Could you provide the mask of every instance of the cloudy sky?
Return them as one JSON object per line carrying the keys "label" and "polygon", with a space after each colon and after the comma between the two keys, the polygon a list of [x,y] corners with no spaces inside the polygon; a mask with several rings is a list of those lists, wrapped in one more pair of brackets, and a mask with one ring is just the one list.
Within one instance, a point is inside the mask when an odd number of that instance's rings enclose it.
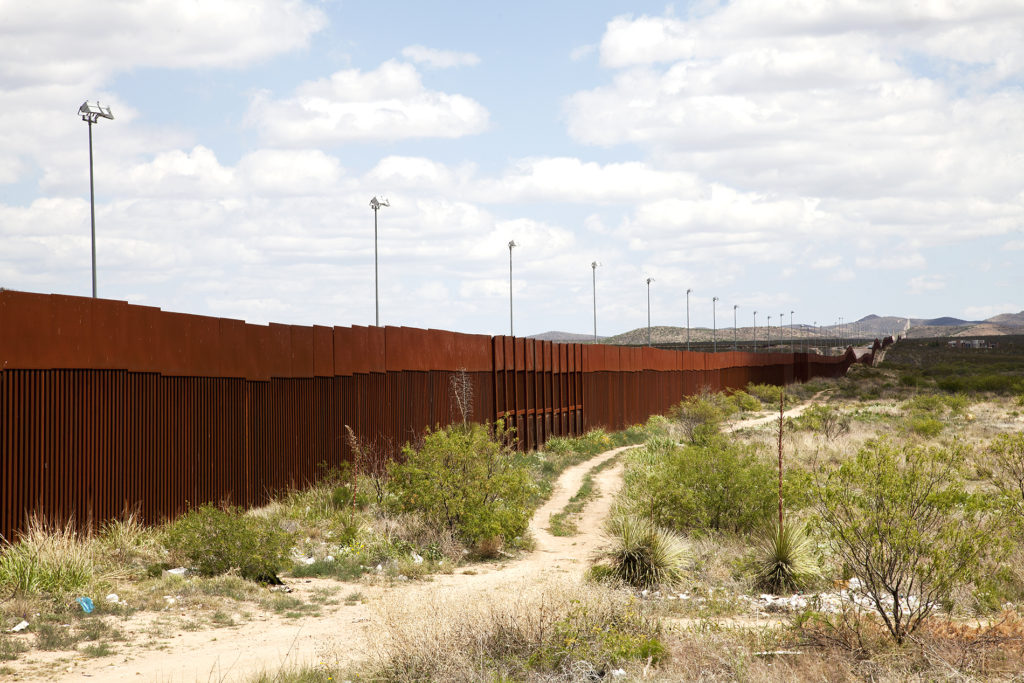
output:
{"label": "cloudy sky", "polygon": [[599,333],[613,334],[646,324],[646,278],[650,277],[653,324],[685,325],[684,291],[690,287],[693,325],[711,325],[711,296],[718,296],[718,325],[730,325],[735,304],[741,325],[795,309],[795,322],[853,320],[867,314],[979,317],[1024,309],[1024,8],[1020,0],[833,1],[805,0],[663,3],[613,1],[488,3],[307,0],[0,0],[0,287],[87,296],[91,292],[87,127],[75,113],[85,99],[111,106],[116,118],[94,127],[99,295],[173,310],[287,324],[373,324],[373,195],[392,202],[379,213],[381,323],[493,334],[508,332],[508,240],[521,244],[513,252],[516,333],[592,330],[592,260],[603,263],[596,271]]}

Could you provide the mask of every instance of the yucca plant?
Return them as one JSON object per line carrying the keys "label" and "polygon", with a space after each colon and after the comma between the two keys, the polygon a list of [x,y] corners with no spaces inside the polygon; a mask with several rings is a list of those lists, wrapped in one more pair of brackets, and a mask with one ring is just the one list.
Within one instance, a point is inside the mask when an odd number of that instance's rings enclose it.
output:
{"label": "yucca plant", "polygon": [[646,518],[620,513],[610,517],[605,526],[605,532],[611,542],[611,547],[603,553],[603,559],[607,560],[612,576],[635,588],[650,588],[675,585],[682,580],[686,566],[690,563],[690,550],[681,537],[667,530],[662,529]]}
{"label": "yucca plant", "polygon": [[820,570],[815,553],[815,547],[804,526],[792,522],[781,527],[777,523],[770,526],[757,541],[756,556],[757,565],[756,582],[761,589],[777,594],[801,590],[820,577]]}

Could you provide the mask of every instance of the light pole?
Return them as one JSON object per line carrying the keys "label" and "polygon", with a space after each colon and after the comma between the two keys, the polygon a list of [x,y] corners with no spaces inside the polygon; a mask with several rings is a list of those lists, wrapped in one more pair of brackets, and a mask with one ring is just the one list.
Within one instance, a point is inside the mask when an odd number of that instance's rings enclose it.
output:
{"label": "light pole", "polygon": [[691,350],[690,349],[690,328],[689,305],[689,300],[692,289],[687,288],[686,293],[686,313],[687,335],[687,351]]}
{"label": "light pole", "polygon": [[649,277],[646,279],[647,287],[647,301],[648,333],[648,337],[647,341],[649,346],[651,346],[651,329],[650,296],[650,284],[655,280]]}
{"label": "light pole", "polygon": [[110,107],[103,108],[99,103],[91,104],[86,100],[80,107],[78,112],[82,120],[88,123],[89,157],[90,195],[91,217],[91,255],[92,277],[92,297],[97,298],[96,238],[95,233],[95,209],[93,163],[92,126],[101,118],[113,120],[113,116]]}
{"label": "light pole", "polygon": [[597,333],[597,324],[596,301],[596,268],[602,264],[596,260],[591,263],[592,270],[593,288],[593,307],[594,329],[594,343],[596,344],[598,340]]}
{"label": "light pole", "polygon": [[737,342],[737,313],[738,305],[734,305],[734,351],[738,351]]}
{"label": "light pole", "polygon": [[770,352],[770,327],[771,315],[767,315],[767,335],[766,348],[766,352]]}
{"label": "light pole", "polygon": [[514,240],[510,240],[508,244],[509,252],[509,284],[510,306],[510,336],[514,336],[513,313],[513,290],[512,267],[512,252],[513,248],[519,246]]}
{"label": "light pole", "polygon": [[793,321],[793,316],[794,312],[792,309],[790,312],[790,329],[791,341],[790,345],[792,354],[795,350],[795,343]]}
{"label": "light pole", "polygon": [[717,341],[716,318],[716,302],[720,299],[716,296],[712,299],[713,307],[713,352],[717,353]]}
{"label": "light pole", "polygon": [[756,337],[756,318],[757,312],[755,309],[753,312],[753,351],[755,354],[757,350]]}
{"label": "light pole", "polygon": [[375,326],[379,326],[379,288],[378,265],[378,212],[380,208],[390,206],[387,199],[378,200],[375,195],[370,201],[370,206],[374,213],[374,263],[375,285]]}

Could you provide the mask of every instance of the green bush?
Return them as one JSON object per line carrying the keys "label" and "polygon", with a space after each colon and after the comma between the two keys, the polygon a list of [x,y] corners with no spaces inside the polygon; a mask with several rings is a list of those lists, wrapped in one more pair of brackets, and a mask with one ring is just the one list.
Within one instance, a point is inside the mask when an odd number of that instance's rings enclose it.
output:
{"label": "green bush", "polygon": [[836,556],[862,583],[863,589],[895,641],[901,644],[938,605],[948,603],[956,589],[980,579],[985,560],[996,560],[1008,550],[1001,531],[1005,522],[1005,511],[986,496],[966,493],[962,471],[966,455],[963,447],[929,448],[913,445],[899,446],[886,439],[868,441],[855,456],[827,475],[822,484],[818,508],[820,522]]}
{"label": "green bush", "polygon": [[916,414],[910,416],[907,421],[907,426],[910,431],[918,435],[928,438],[932,438],[938,436],[945,426],[942,421],[926,414]]}
{"label": "green bush", "polygon": [[[622,498],[630,512],[650,518],[659,526],[675,530],[721,530],[747,532],[763,525],[777,505],[777,475],[775,467],[766,459],[759,457],[752,447],[741,445],[718,435],[701,444],[678,446],[667,440],[654,440],[632,454],[627,461]],[[797,469],[786,473],[787,483],[804,474]],[[787,504],[794,503],[787,495]]]}
{"label": "green bush", "polygon": [[536,493],[529,471],[505,444],[505,431],[499,422],[493,436],[485,425],[455,425],[427,433],[419,449],[407,445],[403,450],[404,461],[390,464],[388,488],[393,496],[393,504],[399,510],[418,513],[434,528],[445,528],[468,544],[474,545],[497,538],[506,542],[525,533],[530,515],[530,504]]}
{"label": "green bush", "polygon": [[687,440],[693,442],[703,440],[714,434],[719,432],[721,425],[731,412],[735,411],[735,406],[727,400],[722,400],[714,394],[705,394],[690,396],[671,408],[668,415],[671,420],[681,428]]}
{"label": "green bush", "polygon": [[750,394],[742,390],[736,390],[729,397],[740,412],[747,412],[760,411],[762,407],[761,401]]}
{"label": "green bush", "polygon": [[[759,384],[749,383],[746,388],[746,392],[760,400],[766,407],[778,409],[780,401],[780,397],[784,390],[784,387],[768,384]],[[788,405],[792,404],[793,397],[787,394],[786,403]]]}
{"label": "green bush", "polygon": [[683,579],[685,567],[691,562],[690,552],[684,541],[674,533],[658,527],[648,519],[634,515],[619,513],[609,518],[604,528],[611,542],[611,546],[602,557],[608,564],[612,576],[626,584],[636,588],[670,587],[677,584]]}
{"label": "green bush", "polygon": [[220,508],[207,504],[193,509],[170,525],[165,532],[164,543],[168,549],[182,557],[192,569],[205,576],[214,576],[237,570],[243,578],[264,582],[273,581],[278,571],[287,566],[291,535],[284,531],[270,520],[245,514],[243,510],[236,508]]}
{"label": "green bush", "polygon": [[797,429],[809,430],[821,434],[831,441],[850,431],[851,419],[833,406],[821,404],[816,404],[809,407],[800,415],[793,420],[793,426]]}

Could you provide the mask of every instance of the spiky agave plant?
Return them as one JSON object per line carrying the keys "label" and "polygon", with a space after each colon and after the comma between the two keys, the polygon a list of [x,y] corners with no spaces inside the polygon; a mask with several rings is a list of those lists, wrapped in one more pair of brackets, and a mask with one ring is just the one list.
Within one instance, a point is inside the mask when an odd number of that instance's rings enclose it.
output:
{"label": "spiky agave plant", "polygon": [[682,580],[686,566],[690,563],[690,550],[682,538],[672,532],[658,527],[648,519],[628,514],[621,513],[612,515],[605,525],[605,532],[611,542],[611,547],[603,553],[603,558],[607,561],[614,576],[630,586],[641,588],[650,588],[675,585]]}
{"label": "spiky agave plant", "polygon": [[775,594],[800,590],[806,587],[821,575],[815,552],[814,545],[804,526],[792,522],[781,527],[776,523],[766,529],[758,540],[756,549],[757,569],[755,579],[759,587]]}

